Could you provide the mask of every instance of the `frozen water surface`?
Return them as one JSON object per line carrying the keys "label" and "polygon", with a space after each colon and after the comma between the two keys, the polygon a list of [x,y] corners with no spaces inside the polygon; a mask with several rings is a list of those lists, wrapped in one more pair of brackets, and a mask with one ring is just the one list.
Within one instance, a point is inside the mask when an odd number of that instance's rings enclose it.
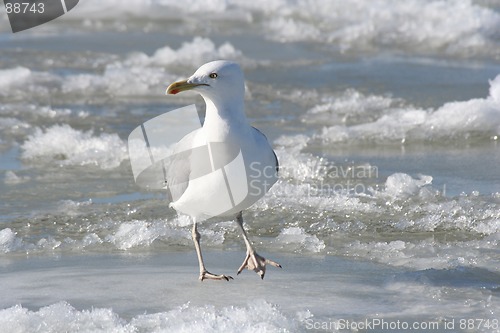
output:
{"label": "frozen water surface", "polygon": [[[500,286],[500,145],[500,3],[496,1],[268,1],[163,1],[102,1],[86,0],[58,20],[12,35],[5,12],[0,12],[0,320],[1,332],[316,332],[349,331],[372,332],[407,331],[396,322],[414,325],[412,331],[499,332]],[[208,270],[236,277],[232,282],[197,281],[198,267],[190,233],[190,221],[168,208],[164,192],[142,191],[134,182],[127,150],[127,137],[134,128],[166,111],[194,103],[203,109],[202,101],[194,95],[164,96],[167,84],[192,74],[203,62],[223,58],[240,62],[247,77],[246,108],[248,118],[271,139],[281,164],[280,179],[263,199],[243,213],[249,233],[260,253],[284,265],[282,271],[270,267],[263,282],[251,271],[234,276],[244,256],[244,246],[235,222],[216,219],[199,225]],[[387,326],[365,326],[384,321]]]}

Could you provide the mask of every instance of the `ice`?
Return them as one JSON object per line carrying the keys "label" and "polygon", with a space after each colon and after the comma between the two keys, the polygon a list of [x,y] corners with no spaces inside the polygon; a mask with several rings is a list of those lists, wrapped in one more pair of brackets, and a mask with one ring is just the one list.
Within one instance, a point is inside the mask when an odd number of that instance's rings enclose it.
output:
{"label": "ice", "polygon": [[255,301],[246,306],[230,306],[219,308],[210,305],[202,306],[194,306],[187,303],[169,311],[150,314],[137,315],[128,321],[122,318],[110,308],[93,308],[89,310],[78,310],[66,302],[61,302],[41,308],[37,311],[32,311],[18,305],[0,311],[0,325],[7,332],[41,332],[104,332],[108,333],[145,332],[206,332],[215,330],[229,332],[289,332],[298,328],[298,319],[288,317],[275,306],[264,301]]}
{"label": "ice", "polygon": [[54,75],[43,72],[36,72],[24,67],[16,67],[14,68],[4,69],[0,70],[0,95],[4,101],[19,100],[23,101],[28,100],[34,96],[46,95],[50,90],[47,86],[47,84],[58,84],[58,78]]}
{"label": "ice", "polygon": [[96,233],[88,233],[83,236],[82,239],[78,240],[67,237],[61,240],[56,239],[51,235],[45,238],[40,239],[34,243],[27,241],[20,237],[15,236],[15,235],[9,227],[0,231],[0,254],[15,253],[27,253],[52,254],[56,252],[69,251],[78,252],[87,249],[95,248],[99,245],[103,244],[104,242]]}
{"label": "ice", "polygon": [[[376,318],[414,321],[424,319],[441,321],[453,318],[498,318],[500,211],[497,164],[500,127],[500,78],[498,74],[500,3],[496,0],[358,0],[354,1],[264,0],[144,0],[86,0],[65,16],[20,34],[10,34],[6,12],[0,11],[4,22],[0,64],[0,281],[0,328],[6,331],[116,332],[237,331],[304,332],[304,321]],[[202,63],[217,58],[231,58],[242,64],[248,81],[247,116],[272,141],[281,164],[280,179],[265,197],[243,213],[248,234],[259,254],[283,264],[283,270],[269,267],[263,282],[252,272],[235,273],[246,253],[240,230],[233,220],[200,223],[201,243],[208,270],[234,276],[232,283],[199,282],[196,255],[191,237],[192,220],[175,216],[161,192],[144,192],[133,183],[124,137],[139,124],[193,98],[190,94],[172,98],[163,96],[168,83],[188,77]],[[363,172],[380,170],[366,177]]]}
{"label": "ice", "polygon": [[489,82],[490,86],[489,91],[489,98],[496,103],[500,103],[500,75],[499,75]]}
{"label": "ice", "polygon": [[123,161],[128,159],[127,151],[125,142],[119,138],[117,134],[111,134],[103,133],[98,136],[93,135],[91,131],[86,132],[74,129],[68,125],[55,125],[44,130],[37,128],[34,134],[30,135],[22,145],[22,158],[29,161],[33,161],[41,158],[47,160],[56,161],[61,165],[94,165],[103,169],[109,169],[118,167]]}
{"label": "ice", "polygon": [[281,245],[285,250],[290,251],[301,253],[308,252],[317,253],[322,251],[325,247],[325,241],[319,240],[317,236],[306,233],[304,229],[300,227],[287,227],[289,228],[284,228],[276,238],[275,241],[276,243]]}
{"label": "ice", "polygon": [[0,91],[4,91],[12,87],[16,87],[18,88],[25,84],[30,80],[31,76],[31,72],[28,68],[22,67],[15,67],[17,68],[5,69],[0,70]]}
{"label": "ice", "polygon": [[56,211],[60,213],[63,213],[68,216],[77,216],[82,213],[81,212],[90,207],[93,203],[91,199],[85,201],[61,200],[58,204]]}
{"label": "ice", "polygon": [[0,119],[0,130],[1,128],[3,134],[13,134],[22,133],[31,128],[30,124],[24,122],[19,119],[8,117],[4,117]]}
{"label": "ice", "polygon": [[[167,219],[143,220],[134,219],[130,220],[107,220],[90,223],[80,221],[88,221],[90,216],[85,213],[93,209],[88,202],[76,202],[69,200],[59,203],[58,214],[65,219],[71,219],[75,223],[66,225],[65,231],[54,229],[36,237],[30,235],[31,224],[28,225],[28,234],[22,233],[18,235],[10,228],[6,228],[0,231],[0,253],[20,252],[45,254],[56,253],[78,253],[84,250],[92,251],[113,248],[123,251],[146,250],[156,247],[164,247],[176,249],[181,248],[191,249],[192,245],[191,227],[193,222],[184,216]],[[212,248],[220,248],[226,240],[226,233],[237,235],[236,225],[232,221],[204,224],[199,229],[205,247]],[[54,216],[51,220],[51,226],[57,226],[59,218]]]}
{"label": "ice", "polygon": [[341,143],[391,142],[404,144],[414,142],[432,142],[436,141],[445,142],[470,140],[474,139],[489,140],[500,135],[500,103],[498,99],[498,92],[500,84],[500,75],[490,82],[490,95],[486,98],[480,98],[457,102],[450,102],[434,110],[417,109],[411,106],[407,107],[393,106],[394,102],[389,99],[381,97],[366,96],[355,94],[355,104],[357,112],[371,120],[373,116],[372,108],[377,109],[378,117],[372,121],[361,123],[356,119],[353,124],[343,124],[351,113],[353,103],[343,102],[354,93],[350,90],[344,94],[348,97],[341,97],[340,102],[321,104],[310,110],[304,119],[309,122],[322,122],[326,118],[343,117],[342,121],[337,121],[334,126],[324,127],[321,132],[312,136],[326,144]]}
{"label": "ice", "polygon": [[[104,241],[112,244],[121,250],[126,250],[134,248],[142,248],[151,246],[153,242],[157,242],[166,243],[172,246],[192,246],[191,231],[192,221],[184,216],[180,216],[170,220],[162,220],[150,221],[138,220],[120,223],[113,223],[118,226],[115,232],[105,237]],[[217,247],[224,243],[225,235],[225,231],[219,229],[217,224],[206,227],[204,223],[200,230],[204,245],[213,247]]]}
{"label": "ice", "polygon": [[165,222],[161,222],[149,223],[145,221],[133,221],[120,224],[118,230],[113,234],[106,237],[106,241],[114,244],[119,249],[124,250],[139,246],[149,246],[154,241],[159,238],[168,236],[174,239],[187,239],[191,236],[186,229],[184,232],[170,228]]}
{"label": "ice", "polygon": [[0,253],[6,253],[17,250],[18,248],[22,246],[22,240],[16,237],[16,233],[14,232],[9,228],[5,228],[5,229],[0,230]]}
{"label": "ice", "polygon": [[403,266],[412,269],[451,269],[464,266],[469,267],[481,267],[496,272],[500,271],[495,254],[496,248],[499,244],[495,234],[482,240],[475,240],[460,242],[448,243],[435,240],[431,238],[418,241],[419,240],[372,241],[368,242],[356,241],[346,243],[338,253],[343,253],[345,255],[362,257],[392,266]]}
{"label": "ice", "polygon": [[[357,260],[346,260],[338,256],[290,255],[281,256],[282,270],[268,271],[265,282],[249,274],[242,274],[229,284],[197,280],[196,268],[191,269],[186,262],[196,261],[192,253],[158,253],[154,255],[109,255],[80,258],[64,256],[59,259],[33,256],[2,275],[2,284],[9,292],[0,301],[3,305],[0,315],[0,326],[8,332],[203,332],[211,331],[240,332],[308,332],[313,322],[329,322],[336,319],[361,320],[372,317],[414,322],[420,319],[439,320],[465,317],[469,315],[491,318],[497,316],[498,302],[495,291],[498,286],[498,274],[487,269],[459,266],[448,269],[419,269],[388,268],[384,265]],[[207,251],[207,257],[217,257],[221,265],[216,268],[226,270],[240,260],[240,253]],[[375,246],[375,255],[384,255],[384,251],[393,252],[403,248],[403,244],[395,243],[385,246]],[[337,300],[325,305],[325,298]],[[22,300],[22,304],[16,304],[14,300]]]}
{"label": "ice", "polygon": [[[130,1],[125,7],[115,0],[98,1],[94,0],[78,4],[78,10],[74,10],[59,19],[55,24],[63,24],[67,21],[82,21],[81,28],[88,27],[94,29],[113,28],[119,30],[130,29],[129,24],[125,24],[119,20],[130,20],[146,30],[153,27],[161,31],[171,28],[165,18],[173,18],[184,21],[199,31],[207,28],[206,17],[210,14],[212,24],[228,33],[225,23],[237,20],[252,23],[269,38],[283,42],[305,41],[333,45],[342,52],[356,51],[362,52],[394,50],[400,52],[411,52],[417,54],[433,54],[440,53],[467,58],[475,56],[497,56],[498,41],[496,33],[500,25],[500,16],[494,9],[494,4],[490,8],[482,2],[453,0],[434,1],[418,0],[402,1],[386,0],[361,0],[346,3],[340,0],[324,2],[284,0],[267,1],[261,0],[251,2],[238,0],[193,0],[180,4],[174,0]],[[442,15],[452,11],[455,15]]]}
{"label": "ice", "polygon": [[58,303],[44,307],[35,312],[29,310],[19,305],[6,309],[0,311],[0,321],[1,325],[6,332],[18,332],[20,333],[37,331],[38,332],[107,332],[133,332],[133,330],[124,330],[124,321],[117,316],[111,309],[96,309],[79,311],[66,302],[60,302]]}
{"label": "ice", "polygon": [[217,59],[235,59],[242,58],[241,52],[235,49],[230,43],[226,42],[217,47],[213,41],[207,38],[195,37],[192,41],[183,43],[181,47],[177,50],[167,46],[159,48],[150,56],[141,52],[132,53],[122,60],[107,64],[103,75],[89,74],[81,74],[68,77],[63,87],[63,92],[86,92],[90,89],[98,91],[105,91],[110,94],[119,96],[150,95],[163,95],[166,83],[174,81],[176,77],[164,70],[167,68],[174,69],[179,66],[193,70],[203,63]]}
{"label": "ice", "polygon": [[[116,232],[105,237],[105,241],[114,244],[119,250],[126,250],[138,247],[140,248],[149,247],[154,241],[166,243],[172,246],[191,246],[192,242],[190,228],[193,225],[191,221],[184,222],[184,217],[177,218],[170,220],[144,221],[141,220],[119,223]],[[204,245],[215,247],[220,246],[224,241],[224,230],[215,230],[211,228],[202,227],[200,232]]]}
{"label": "ice", "polygon": [[0,253],[7,253],[14,252],[25,249],[31,247],[30,245],[25,243],[21,238],[16,236],[16,233],[9,228],[4,229],[0,230]]}
{"label": "ice", "polygon": [[176,309],[169,312],[150,315],[144,315],[134,318],[130,323],[132,327],[142,328],[155,327],[160,330],[172,332],[206,332],[212,330],[220,330],[228,332],[236,331],[241,332],[260,332],[291,331],[297,327],[297,323],[294,318],[290,318],[285,315],[275,306],[264,301],[255,301],[244,307],[237,306],[225,307],[218,309],[216,307],[208,305],[203,307],[190,306],[186,304]]}
{"label": "ice", "polygon": [[[313,179],[322,179],[326,172],[327,165],[324,159],[314,156],[311,154],[301,154],[300,142],[295,147],[279,147],[275,150],[280,164],[280,168],[279,172],[281,177],[284,179],[288,178],[303,181]],[[304,140],[304,145],[309,140]],[[303,138],[301,135],[299,142]],[[283,143],[283,140],[277,142]]]}
{"label": "ice", "polygon": [[192,41],[183,43],[179,49],[175,50],[167,46],[166,46],[155,51],[148,61],[157,66],[168,66],[177,65],[197,67],[201,64],[214,60],[221,59],[231,59],[235,60],[242,57],[242,53],[234,48],[230,43],[226,42],[217,47],[213,41],[207,38],[195,37]]}
{"label": "ice", "polygon": [[[94,64],[104,64],[102,71],[65,74],[56,74],[49,72],[40,72],[24,67],[17,67],[0,70],[0,95],[27,100],[35,98],[44,99],[49,94],[60,93],[71,96],[108,95],[115,99],[125,96],[163,96],[165,89],[169,82],[173,82],[178,76],[171,73],[181,66],[187,69],[183,72],[194,71],[200,64],[217,59],[232,59],[247,63],[252,63],[251,59],[246,61],[241,52],[228,42],[223,43],[218,46],[209,38],[194,37],[192,41],[185,41],[180,48],[176,49],[166,46],[157,49],[151,56],[139,51],[131,53],[120,59],[106,55],[95,55]],[[68,114],[69,110],[55,110],[44,106],[36,111],[43,116],[52,117],[61,114]]]}
{"label": "ice", "polygon": [[488,221],[483,221],[474,226],[474,231],[475,231],[481,234],[490,235],[500,234],[500,217],[497,219],[492,219]]}
{"label": "ice", "polygon": [[422,175],[417,179],[412,178],[410,175],[402,173],[397,173],[392,175],[387,178],[386,183],[385,193],[394,198],[403,198],[415,195],[419,193],[425,185],[431,184],[432,180],[431,176]]}
{"label": "ice", "polygon": [[292,18],[279,17],[271,19],[267,25],[268,29],[273,32],[273,37],[278,40],[282,42],[289,42],[309,40],[316,40],[322,36],[321,32],[318,28],[313,25],[309,23],[298,21]]}
{"label": "ice", "polygon": [[15,172],[8,170],[10,171],[6,171],[4,177],[4,183],[8,185],[12,185],[24,183],[30,180],[31,178],[28,176],[18,176]]}
{"label": "ice", "polygon": [[[362,200],[357,196],[338,189],[341,187],[333,187],[323,183],[313,184],[305,184],[301,185],[284,182],[278,182],[273,186],[268,194],[250,208],[257,210],[278,208],[292,214],[289,218],[296,219],[293,216],[294,212],[303,212],[305,208],[313,209],[317,212],[316,216],[320,218],[326,213],[335,211],[344,213],[355,212],[371,213],[379,212],[380,208],[374,202],[369,202]],[[309,225],[311,221],[304,221],[304,225]]]}
{"label": "ice", "polygon": [[[175,1],[160,0],[143,3],[136,1],[126,6],[118,6],[115,0],[102,1],[89,1],[84,5],[80,3],[79,11],[74,11],[68,16],[72,19],[84,18],[90,15],[95,19],[116,18],[121,15],[153,18],[161,14],[171,16],[175,13],[185,13],[176,17],[194,17],[190,22],[201,27],[208,13],[220,20],[231,20],[235,16],[241,19],[247,17],[247,21],[257,21],[270,38],[285,42],[296,41],[316,41],[339,45],[341,50],[348,51],[353,49],[362,50],[394,48],[395,49],[407,49],[417,53],[432,53],[439,49],[451,55],[468,56],[478,54],[495,54],[496,43],[495,34],[500,24],[500,15],[491,9],[469,0],[465,1],[450,0],[438,1],[410,0],[402,2],[387,0],[344,2],[339,0],[324,2],[282,0],[245,2],[240,0],[215,0],[211,1],[191,0],[186,4],[180,5]],[[446,12],[453,12],[455,15],[442,15]]]}
{"label": "ice", "polygon": [[[300,181],[292,178],[287,180],[282,179],[275,184],[267,195],[248,210],[246,219],[251,237],[259,236],[267,239],[261,243],[269,250],[301,253],[331,253],[372,259],[377,248],[392,254],[399,266],[409,257],[423,267],[434,267],[440,262],[446,265],[461,256],[472,262],[476,256],[482,256],[482,261],[487,262],[494,257],[493,253],[480,253],[497,243],[500,230],[500,210],[494,197],[489,198],[479,195],[464,195],[456,197],[444,197],[433,187],[431,176],[413,176],[402,173],[394,173],[387,178],[386,185],[363,194],[329,189],[316,178]],[[2,246],[4,253],[26,252],[31,253],[79,253],[83,251],[107,251],[111,248],[133,253],[161,249],[193,249],[190,231],[192,223],[187,217],[174,217],[163,200],[133,204],[117,204],[110,206],[84,201],[65,200],[60,202],[48,218],[43,218],[44,232],[38,233],[37,220],[27,219],[28,228],[20,228],[14,224],[6,224],[7,230],[3,231]],[[242,245],[238,237],[239,233],[233,221],[203,223],[200,227],[204,247],[217,249]],[[459,255],[452,250],[475,241],[478,251]],[[440,248],[446,251],[447,259],[433,261],[427,259],[425,250],[434,258],[434,251]],[[438,237],[437,241],[425,242],[419,247],[420,236]],[[442,233],[460,236],[447,242],[439,238]],[[352,239],[360,239],[357,246]]]}
{"label": "ice", "polygon": [[14,133],[21,130],[32,127],[32,123],[21,122],[19,118],[23,118],[36,121],[43,120],[52,119],[60,121],[64,119],[68,119],[73,117],[83,119],[89,116],[89,112],[82,110],[73,110],[69,108],[61,108],[45,106],[40,106],[33,103],[22,103],[18,104],[3,104],[0,113],[4,116],[0,121],[0,128],[5,131],[9,130]]}
{"label": "ice", "polygon": [[308,123],[330,125],[351,125],[369,122],[369,120],[375,120],[387,111],[402,101],[386,96],[370,95],[366,96],[360,92],[353,89],[348,89],[339,96],[322,96],[321,103],[312,108],[302,117],[302,121]]}
{"label": "ice", "polygon": [[116,63],[106,67],[103,74],[80,74],[69,76],[65,79],[62,88],[62,92],[68,94],[88,94],[91,92],[98,94],[106,93],[115,96],[128,96],[161,95],[160,85],[173,79],[173,77],[164,72],[162,68],[132,67],[126,67],[120,63]]}
{"label": "ice", "polygon": [[175,69],[178,65],[194,71],[200,64],[217,59],[235,59],[242,58],[241,52],[237,50],[229,43],[224,43],[217,47],[213,41],[207,38],[195,37],[192,41],[183,43],[179,49],[173,49],[167,45],[158,49],[150,56],[141,52],[131,53],[124,59],[107,64],[102,74],[79,74],[66,77],[62,85],[62,92],[69,93],[87,94],[92,91],[98,94],[106,93],[115,96],[145,96],[149,95],[162,96],[169,82],[173,82],[177,77],[164,69],[166,68]]}
{"label": "ice", "polygon": [[156,16],[157,13],[174,15],[174,13],[183,12],[191,13],[202,12],[216,13],[223,12],[227,9],[227,0],[212,0],[208,1],[190,0],[181,4],[174,0],[133,0],[128,2],[126,6],[121,6],[121,1],[111,0],[102,1],[96,0],[90,0],[78,5],[80,10],[72,12],[72,15],[67,18],[72,20],[84,17],[91,17],[94,19],[115,17],[119,15],[134,16],[140,14],[144,16]]}
{"label": "ice", "polygon": [[[492,10],[476,4],[471,1],[429,1],[415,0],[402,2],[382,0],[375,1],[361,1],[345,3],[341,1],[334,1],[313,3],[309,1],[289,2],[287,7],[283,6],[276,9],[266,25],[271,32],[271,37],[281,41],[314,40],[339,44],[342,51],[390,48],[408,49],[416,53],[433,52],[438,49],[450,54],[465,56],[476,53],[483,54],[494,54],[496,42],[491,37],[500,24],[500,16]],[[452,10],[456,15],[443,17],[442,12]],[[262,6],[266,9],[266,4],[262,1]]]}
{"label": "ice", "polygon": [[0,96],[6,100],[24,100],[28,99],[32,96],[45,96],[51,91],[50,86],[57,86],[60,82],[59,77],[50,73],[37,71],[24,67],[19,66],[11,68],[0,69]]}

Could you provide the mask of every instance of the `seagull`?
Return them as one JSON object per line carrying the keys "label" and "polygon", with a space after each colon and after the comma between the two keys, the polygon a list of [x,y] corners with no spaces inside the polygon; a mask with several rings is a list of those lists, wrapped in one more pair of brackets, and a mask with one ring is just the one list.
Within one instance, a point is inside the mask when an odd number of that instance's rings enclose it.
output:
{"label": "seagull", "polygon": [[205,266],[200,245],[200,234],[197,228],[198,223],[217,216],[234,219],[241,230],[246,247],[246,257],[237,272],[238,276],[246,268],[255,272],[263,279],[266,271],[266,264],[281,268],[277,262],[264,258],[256,252],[244,228],[242,212],[262,197],[277,180],[279,166],[277,157],[265,135],[249,124],[244,111],[244,102],[245,88],[243,71],[237,63],[222,60],[205,63],[190,77],[186,80],[175,82],[168,86],[166,93],[171,95],[190,90],[200,94],[206,103],[206,114],[202,127],[184,136],[174,147],[175,157],[166,170],[166,181],[172,199],[170,206],[179,213],[190,216],[193,222],[192,236],[199,263],[199,280],[211,279],[228,281],[234,278],[228,275],[210,273]]}

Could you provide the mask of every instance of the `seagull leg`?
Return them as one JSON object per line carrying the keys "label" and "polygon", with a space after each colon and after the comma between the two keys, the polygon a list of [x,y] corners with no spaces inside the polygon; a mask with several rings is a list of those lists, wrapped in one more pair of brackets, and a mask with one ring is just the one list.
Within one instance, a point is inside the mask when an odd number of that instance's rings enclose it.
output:
{"label": "seagull leg", "polygon": [[205,279],[224,280],[228,281],[233,278],[230,276],[213,274],[207,271],[204,264],[200,245],[200,235],[197,229],[197,224],[194,220],[192,232],[192,236],[197,254],[199,263],[200,273],[199,280],[202,281]]}
{"label": "seagull leg", "polygon": [[246,257],[243,263],[238,270],[237,274],[239,275],[245,267],[246,269],[252,270],[258,274],[263,280],[266,270],[266,264],[269,264],[275,267],[283,268],[281,265],[271,260],[265,258],[256,253],[251,243],[248,238],[247,234],[243,226],[242,211],[236,217],[236,221],[240,227],[242,231],[243,236],[247,249],[246,253]]}

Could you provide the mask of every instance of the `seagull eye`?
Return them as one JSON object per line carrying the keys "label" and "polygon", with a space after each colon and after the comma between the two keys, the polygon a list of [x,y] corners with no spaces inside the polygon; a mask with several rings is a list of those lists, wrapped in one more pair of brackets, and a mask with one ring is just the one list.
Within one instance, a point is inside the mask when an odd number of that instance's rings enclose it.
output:
{"label": "seagull eye", "polygon": [[209,77],[212,79],[216,79],[218,76],[218,74],[216,73],[213,73],[209,74]]}

